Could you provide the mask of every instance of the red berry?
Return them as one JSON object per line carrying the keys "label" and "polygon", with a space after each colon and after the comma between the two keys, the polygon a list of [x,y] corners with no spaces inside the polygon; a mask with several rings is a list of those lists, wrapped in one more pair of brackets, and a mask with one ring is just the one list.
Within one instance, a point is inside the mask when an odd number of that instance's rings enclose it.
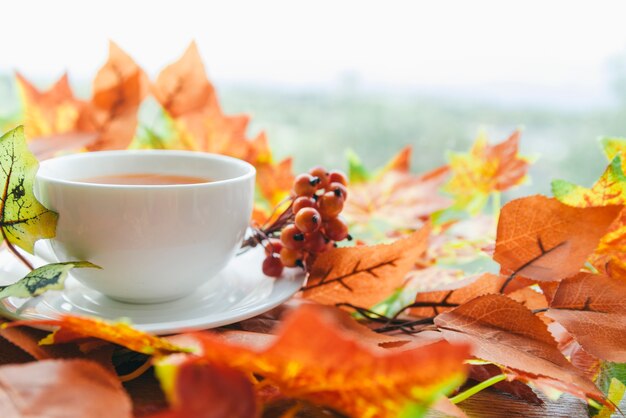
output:
{"label": "red berry", "polygon": [[334,192],[330,191],[321,196],[319,200],[318,199],[319,213],[322,215],[323,219],[328,219],[337,217],[341,213],[344,204],[344,200],[342,196],[337,196]]}
{"label": "red berry", "polygon": [[279,239],[273,238],[266,243],[265,248],[265,252],[266,256],[268,256],[274,253],[279,254],[283,246],[282,242]]}
{"label": "red berry", "polygon": [[321,225],[322,221],[321,216],[317,210],[313,208],[303,208],[296,214],[295,219],[295,225],[301,232],[308,233],[313,232],[319,229]]}
{"label": "red berry", "polygon": [[341,241],[347,238],[349,234],[348,227],[345,221],[338,217],[334,218],[331,218],[325,221],[323,225],[325,234],[329,239],[336,241]]}
{"label": "red berry", "polygon": [[318,189],[322,188],[324,189],[328,186],[329,182],[329,174],[328,172],[324,167],[320,166],[316,166],[309,170],[309,174],[316,177],[320,179],[320,182],[318,186]]}
{"label": "red berry", "polygon": [[303,248],[304,244],[305,237],[303,233],[297,228],[293,225],[288,225],[282,230],[280,238],[284,246],[290,249],[297,250]]}
{"label": "red berry", "polygon": [[334,182],[329,185],[327,191],[331,191],[337,195],[342,197],[344,200],[347,199],[348,191],[346,186],[338,182]]}
{"label": "red berry", "polygon": [[349,185],[348,184],[348,180],[346,175],[342,172],[337,170],[334,170],[329,173],[329,182],[331,183],[336,182],[342,184],[345,186]]}
{"label": "red berry", "polygon": [[309,174],[300,174],[295,178],[294,183],[294,190],[297,196],[311,196],[315,193],[317,189],[317,185],[320,183],[320,179]]}
{"label": "red berry", "polygon": [[295,199],[292,206],[292,210],[294,214],[297,214],[301,209],[309,207],[312,208],[316,207],[316,200],[311,197],[306,196],[302,196]]}
{"label": "red berry", "polygon": [[320,231],[316,231],[305,235],[305,240],[304,249],[309,252],[314,253],[319,253],[324,251],[328,249],[328,245],[330,241],[326,238],[324,236]]}
{"label": "red berry", "polygon": [[288,248],[283,248],[280,253],[280,259],[282,264],[287,267],[294,267],[299,266],[299,267],[303,266],[303,258],[304,256],[302,252],[297,250],[293,250]]}
{"label": "red berry", "polygon": [[283,265],[280,258],[276,255],[272,255],[265,258],[262,265],[262,270],[265,275],[272,277],[278,277],[282,274],[284,266]]}

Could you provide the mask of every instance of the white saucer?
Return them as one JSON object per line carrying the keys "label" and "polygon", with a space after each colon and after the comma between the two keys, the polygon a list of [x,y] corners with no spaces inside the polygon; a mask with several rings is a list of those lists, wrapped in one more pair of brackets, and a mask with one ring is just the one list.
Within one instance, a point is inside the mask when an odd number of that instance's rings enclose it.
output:
{"label": "white saucer", "polygon": [[[26,299],[10,297],[0,301],[0,315],[13,319],[54,319],[63,314],[94,316],[109,320],[128,319],[135,328],[157,334],[169,334],[217,327],[241,321],[263,313],[283,303],[296,293],[303,286],[304,274],[298,269],[286,269],[281,279],[275,279],[265,276],[261,271],[261,265],[264,255],[262,248],[256,248],[238,256],[221,272],[191,295],[174,301],[156,304],[132,304],[116,301],[84,286],[70,276],[66,279],[64,291],[50,291],[36,298]],[[0,252],[0,285],[14,283],[29,271],[10,253],[5,249]],[[29,256],[35,266],[46,264],[41,258]]]}

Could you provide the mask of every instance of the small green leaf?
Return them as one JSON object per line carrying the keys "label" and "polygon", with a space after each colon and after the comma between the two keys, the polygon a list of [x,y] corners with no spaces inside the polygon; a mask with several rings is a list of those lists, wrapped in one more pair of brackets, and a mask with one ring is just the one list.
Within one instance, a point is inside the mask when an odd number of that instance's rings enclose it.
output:
{"label": "small green leaf", "polygon": [[58,215],[44,207],[35,197],[33,191],[33,183],[38,167],[38,161],[29,150],[25,139],[23,126],[19,126],[0,137],[0,230],[3,238],[11,244],[16,245],[28,252],[33,253],[34,244],[38,239],[54,237]]}
{"label": "small green leaf", "polygon": [[348,175],[350,183],[354,184],[363,182],[368,181],[371,177],[371,175],[365,167],[362,162],[358,155],[352,150],[347,150],[346,155],[348,162]]}
{"label": "small green leaf", "polygon": [[65,262],[45,265],[34,270],[29,273],[23,278],[17,282],[6,286],[0,286],[0,299],[12,296],[15,297],[25,298],[38,296],[49,290],[59,290],[63,289],[65,280],[69,271],[73,268],[101,268],[89,262],[83,261],[75,261],[73,262]]}

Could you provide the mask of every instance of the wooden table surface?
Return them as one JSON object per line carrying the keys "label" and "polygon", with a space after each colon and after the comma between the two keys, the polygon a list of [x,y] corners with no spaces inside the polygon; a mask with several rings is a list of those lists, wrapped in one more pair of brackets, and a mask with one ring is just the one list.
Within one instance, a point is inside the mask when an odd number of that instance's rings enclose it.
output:
{"label": "wooden table surface", "polygon": [[[563,395],[558,402],[550,402],[546,397],[541,394],[538,395],[544,400],[544,405],[535,405],[492,391],[486,390],[475,395],[460,404],[459,405],[470,418],[517,418],[585,418],[589,417],[586,405],[581,401],[569,395]],[[433,411],[426,415],[430,418],[441,417],[445,417],[446,415]],[[624,400],[619,407],[623,410],[626,410],[626,403]],[[622,417],[621,413],[615,412],[612,417]]]}

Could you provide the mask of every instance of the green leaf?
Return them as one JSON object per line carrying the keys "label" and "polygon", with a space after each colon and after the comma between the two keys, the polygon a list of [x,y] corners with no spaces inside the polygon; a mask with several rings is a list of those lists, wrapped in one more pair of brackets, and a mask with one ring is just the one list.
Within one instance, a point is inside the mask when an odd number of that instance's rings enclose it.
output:
{"label": "green leaf", "polygon": [[63,289],[65,280],[69,271],[73,268],[101,268],[89,262],[83,261],[75,261],[73,262],[64,262],[45,265],[34,270],[29,273],[23,278],[17,282],[6,286],[0,286],[0,299],[12,296],[15,297],[25,298],[38,296],[49,290],[59,290]]}
{"label": "green leaf", "polygon": [[[618,406],[626,393],[626,364],[624,363],[602,362],[601,368],[595,383],[611,402]],[[608,418],[612,416],[612,411],[604,406],[595,417],[598,418]]]}
{"label": "green leaf", "polygon": [[352,150],[349,150],[345,153],[348,161],[348,175],[350,183],[354,184],[368,181],[371,177],[371,175],[365,167],[362,162],[358,155]]}
{"label": "green leaf", "polygon": [[11,244],[16,245],[28,252],[33,253],[34,244],[38,239],[54,237],[58,215],[44,207],[35,197],[33,191],[33,183],[38,167],[38,161],[28,149],[25,139],[23,126],[19,126],[0,137],[0,185],[2,189],[0,197],[0,230],[3,238]]}

